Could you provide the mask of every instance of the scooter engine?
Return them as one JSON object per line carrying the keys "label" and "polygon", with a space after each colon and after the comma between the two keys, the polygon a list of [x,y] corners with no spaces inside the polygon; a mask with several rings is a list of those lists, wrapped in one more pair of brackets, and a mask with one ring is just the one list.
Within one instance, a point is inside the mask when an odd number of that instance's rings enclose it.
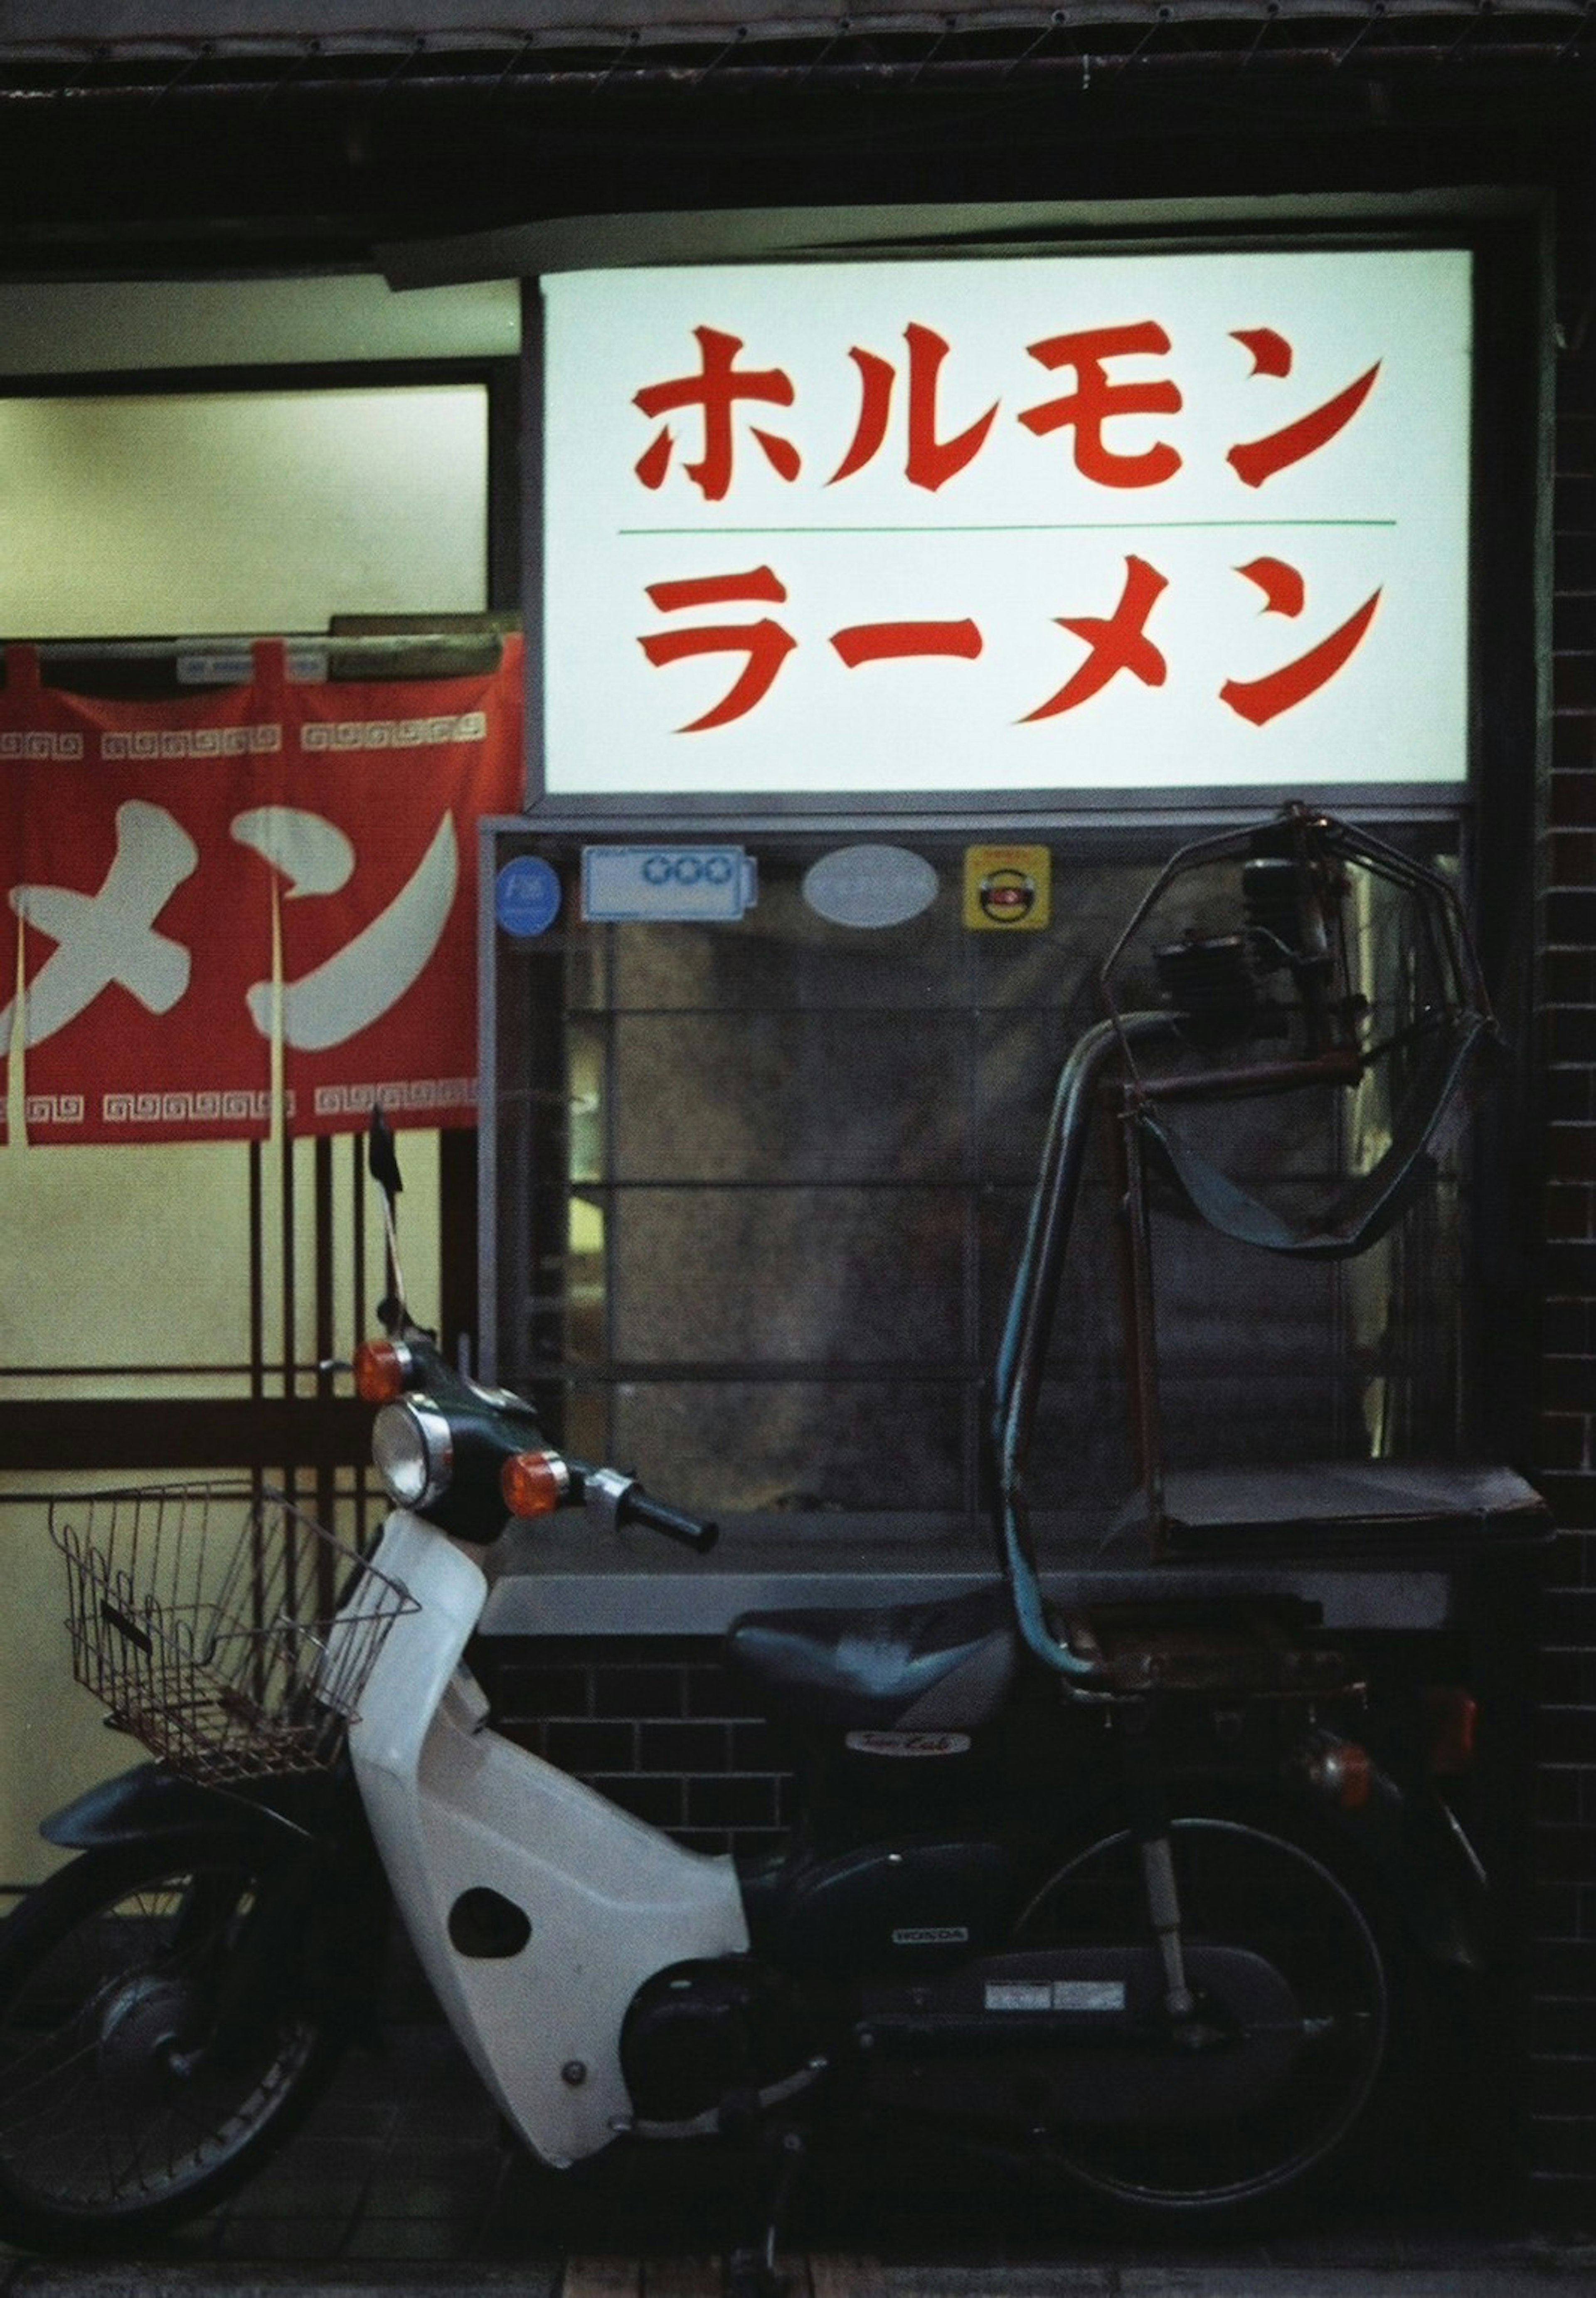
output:
{"label": "scooter engine", "polygon": [[719,2126],[738,2113],[751,2114],[811,2079],[817,2045],[813,2020],[802,1994],[784,1975],[750,1960],[681,1963],[652,1976],[633,1997],[622,2029],[621,2065],[639,2124],[681,2126],[710,2119]]}

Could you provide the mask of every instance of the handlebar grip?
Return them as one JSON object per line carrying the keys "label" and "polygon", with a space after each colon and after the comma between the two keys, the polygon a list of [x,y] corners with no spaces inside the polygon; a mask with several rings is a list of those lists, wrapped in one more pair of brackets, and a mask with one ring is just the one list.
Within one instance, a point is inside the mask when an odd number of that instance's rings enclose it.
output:
{"label": "handlebar grip", "polygon": [[657,1500],[634,1485],[621,1502],[620,1521],[634,1521],[661,1533],[702,1554],[713,1550],[719,1538],[719,1525],[695,1517]]}

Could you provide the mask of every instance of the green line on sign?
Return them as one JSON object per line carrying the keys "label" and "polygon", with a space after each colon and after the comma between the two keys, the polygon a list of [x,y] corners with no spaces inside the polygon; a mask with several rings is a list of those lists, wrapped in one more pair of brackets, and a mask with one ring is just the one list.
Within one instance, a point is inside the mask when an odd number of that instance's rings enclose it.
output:
{"label": "green line on sign", "polygon": [[831,534],[834,535],[1056,533],[1079,532],[1137,533],[1224,529],[1237,530],[1310,528],[1393,529],[1399,524],[1394,518],[1184,520],[1135,523],[1122,521],[1005,523],[986,525],[779,525],[653,526],[616,530],[621,538],[696,536]]}

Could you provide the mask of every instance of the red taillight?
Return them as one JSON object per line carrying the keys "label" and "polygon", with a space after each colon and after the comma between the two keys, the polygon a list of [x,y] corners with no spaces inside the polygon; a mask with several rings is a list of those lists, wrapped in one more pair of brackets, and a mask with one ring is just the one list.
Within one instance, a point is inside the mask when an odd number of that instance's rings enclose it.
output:
{"label": "red taillight", "polygon": [[558,1456],[544,1452],[522,1452],[505,1461],[500,1472],[500,1489],[506,1506],[517,1517],[532,1517],[553,1512],[562,1502],[569,1488],[569,1470]]}
{"label": "red taillight", "polygon": [[1471,1694],[1460,1687],[1440,1686],[1427,1688],[1424,1695],[1428,1728],[1428,1765],[1432,1773],[1445,1776],[1459,1776],[1471,1769],[1475,1756],[1478,1704]]}
{"label": "red taillight", "polygon": [[356,1390],[362,1401],[374,1405],[393,1401],[403,1393],[409,1353],[389,1340],[362,1342],[353,1354],[353,1370]]}

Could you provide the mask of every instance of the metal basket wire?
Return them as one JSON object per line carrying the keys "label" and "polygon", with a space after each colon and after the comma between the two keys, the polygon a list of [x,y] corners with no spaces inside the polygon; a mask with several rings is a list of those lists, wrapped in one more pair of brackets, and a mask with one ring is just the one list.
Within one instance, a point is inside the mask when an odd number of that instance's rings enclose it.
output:
{"label": "metal basket wire", "polygon": [[326,1770],[336,1761],[361,1692],[394,1619],[418,1608],[411,1596],[274,1490],[222,1483],[112,1491],[53,1501],[49,1533],[67,1560],[74,1675],[110,1710],[110,1719],[186,1776],[212,1782]]}

